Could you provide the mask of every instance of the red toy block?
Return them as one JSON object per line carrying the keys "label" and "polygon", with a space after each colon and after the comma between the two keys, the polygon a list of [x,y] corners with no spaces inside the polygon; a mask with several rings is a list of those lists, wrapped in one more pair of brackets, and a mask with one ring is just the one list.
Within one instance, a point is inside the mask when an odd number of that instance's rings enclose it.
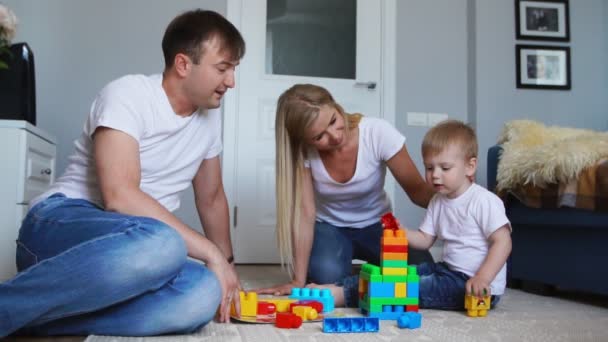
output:
{"label": "red toy block", "polygon": [[257,314],[260,315],[265,315],[274,314],[276,311],[276,306],[275,304],[263,301],[259,301],[261,302],[258,302],[257,310]]}
{"label": "red toy block", "polygon": [[395,230],[399,229],[399,225],[398,222],[392,213],[388,212],[381,217],[381,222],[384,229],[388,229]]}
{"label": "red toy block", "polygon": [[284,328],[288,329],[293,328],[299,328],[302,324],[302,318],[292,313],[277,313],[276,317],[275,326],[279,328]]}
{"label": "red toy block", "polygon": [[290,304],[290,307],[289,311],[292,312],[294,311],[292,310],[294,306],[308,306],[313,308],[319,313],[323,312],[323,305],[321,302],[312,300],[301,300]]}
{"label": "red toy block", "polygon": [[419,306],[417,305],[406,305],[406,312],[419,312]]}
{"label": "red toy block", "polygon": [[381,247],[382,251],[382,252],[399,253],[407,253],[408,251],[408,245],[385,245]]}

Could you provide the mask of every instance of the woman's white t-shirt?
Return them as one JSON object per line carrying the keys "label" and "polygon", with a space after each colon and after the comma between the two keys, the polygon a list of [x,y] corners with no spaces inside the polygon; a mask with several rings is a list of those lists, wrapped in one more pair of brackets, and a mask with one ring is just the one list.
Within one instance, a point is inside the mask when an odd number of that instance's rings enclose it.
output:
{"label": "woman's white t-shirt", "polygon": [[311,168],[316,208],[316,217],[318,221],[322,221],[338,227],[362,228],[378,222],[383,214],[392,210],[390,201],[384,189],[386,170],[386,161],[390,159],[404,147],[405,137],[389,123],[382,119],[369,117],[363,117],[359,124],[359,145],[355,172],[352,178],[343,184],[333,180],[327,171],[317,151],[313,149],[309,154],[309,158],[305,162],[305,166]]}
{"label": "woman's white t-shirt", "polygon": [[90,113],[80,136],[75,142],[75,152],[71,155],[65,172],[47,191],[32,202],[31,206],[54,193],[59,192],[64,193],[67,197],[85,199],[103,207],[93,155],[92,135],[98,127],[107,127],[126,133],[138,142],[141,171],[140,188],[170,211],[176,210],[180,205],[179,193],[190,185],[203,160],[218,156],[222,149],[221,136],[221,113],[219,109],[206,110],[202,108],[188,117],[181,117],[174,112],[162,85],[162,74],[149,76],[139,75],[128,75],[113,81],[103,88],[92,105]]}

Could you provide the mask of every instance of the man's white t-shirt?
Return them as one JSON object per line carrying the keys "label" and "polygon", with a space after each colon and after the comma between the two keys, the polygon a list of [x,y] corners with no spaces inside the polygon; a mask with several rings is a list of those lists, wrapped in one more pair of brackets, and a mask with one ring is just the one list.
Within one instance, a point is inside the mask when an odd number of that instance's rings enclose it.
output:
{"label": "man's white t-shirt", "polygon": [[[432,236],[436,236],[444,241],[443,250],[443,260],[451,270],[461,272],[471,277],[475,275],[488,254],[489,246],[488,239],[493,232],[505,225],[511,225],[506,215],[503,202],[493,193],[474,183],[463,194],[453,199],[449,199],[445,195],[437,194],[431,199],[424,219],[419,229]],[[506,265],[504,265],[490,285],[491,295],[503,295],[506,283]]]}
{"label": "man's white t-shirt", "polygon": [[333,180],[327,171],[317,151],[313,149],[309,152],[309,158],[305,162],[305,166],[311,168],[316,207],[316,217],[318,221],[322,221],[338,227],[362,228],[378,222],[383,214],[392,210],[390,201],[384,189],[386,170],[386,162],[404,147],[405,137],[391,125],[383,119],[368,117],[363,117],[359,124],[359,142],[356,169],[352,178],[343,184]]}
{"label": "man's white t-shirt", "polygon": [[93,103],[82,133],[75,143],[75,151],[69,158],[69,162],[64,174],[47,191],[32,202],[31,206],[54,193],[60,192],[71,198],[85,199],[103,207],[93,153],[92,135],[98,127],[107,127],[126,133],[138,142],[141,171],[140,188],[170,211],[176,210],[180,205],[179,193],[190,185],[203,160],[218,156],[222,149],[221,136],[221,113],[219,109],[206,110],[201,108],[190,116],[182,117],[175,113],[162,86],[163,76],[159,74],[150,76],[138,75],[128,75],[113,81],[103,88]]}

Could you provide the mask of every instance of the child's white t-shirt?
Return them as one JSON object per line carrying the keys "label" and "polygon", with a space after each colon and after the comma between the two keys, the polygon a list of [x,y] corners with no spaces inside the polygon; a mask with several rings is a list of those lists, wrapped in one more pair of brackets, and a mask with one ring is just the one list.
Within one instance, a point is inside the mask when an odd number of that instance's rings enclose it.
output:
{"label": "child's white t-shirt", "polygon": [[383,214],[392,210],[390,201],[384,189],[386,170],[386,162],[404,147],[405,137],[391,125],[383,119],[368,117],[363,117],[359,123],[359,142],[356,169],[352,178],[345,183],[340,183],[333,180],[327,171],[317,151],[313,149],[309,152],[309,158],[305,162],[305,166],[311,169],[315,199],[317,220],[331,224],[338,227],[363,228],[377,222]]}
{"label": "child's white t-shirt", "polygon": [[[449,199],[444,195],[436,194],[430,202],[424,219],[419,229],[432,236],[436,236],[444,241],[443,250],[443,261],[454,271],[461,272],[471,277],[475,275],[488,254],[489,248],[488,239],[493,232],[505,225],[511,225],[506,215],[503,202],[493,193],[474,183],[463,194],[454,199]],[[506,263],[498,273],[490,285],[491,295],[502,295],[505,289],[506,281]]]}
{"label": "child's white t-shirt", "polygon": [[179,193],[190,185],[203,160],[218,156],[222,149],[221,136],[221,113],[219,109],[206,110],[201,109],[187,117],[181,117],[175,113],[162,86],[162,74],[148,76],[142,75],[129,75],[115,80],[102,89],[93,103],[88,119],[80,136],[75,142],[75,151],[69,158],[69,162],[64,174],[47,191],[32,202],[31,206],[54,193],[59,192],[64,193],[67,197],[85,199],[103,207],[94,160],[92,135],[98,127],[107,127],[126,133],[138,142],[141,171],[140,188],[170,211],[176,210],[180,205]]}

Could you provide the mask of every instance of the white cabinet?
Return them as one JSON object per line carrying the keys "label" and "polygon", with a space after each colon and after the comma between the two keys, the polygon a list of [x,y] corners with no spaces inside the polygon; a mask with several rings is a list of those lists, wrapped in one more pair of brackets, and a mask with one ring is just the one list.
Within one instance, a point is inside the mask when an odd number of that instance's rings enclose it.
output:
{"label": "white cabinet", "polygon": [[35,197],[43,192],[53,183],[55,178],[56,142],[52,136],[25,121],[13,120],[0,120],[0,283],[16,275],[15,255],[17,234],[22,220],[27,212],[29,202]]}

